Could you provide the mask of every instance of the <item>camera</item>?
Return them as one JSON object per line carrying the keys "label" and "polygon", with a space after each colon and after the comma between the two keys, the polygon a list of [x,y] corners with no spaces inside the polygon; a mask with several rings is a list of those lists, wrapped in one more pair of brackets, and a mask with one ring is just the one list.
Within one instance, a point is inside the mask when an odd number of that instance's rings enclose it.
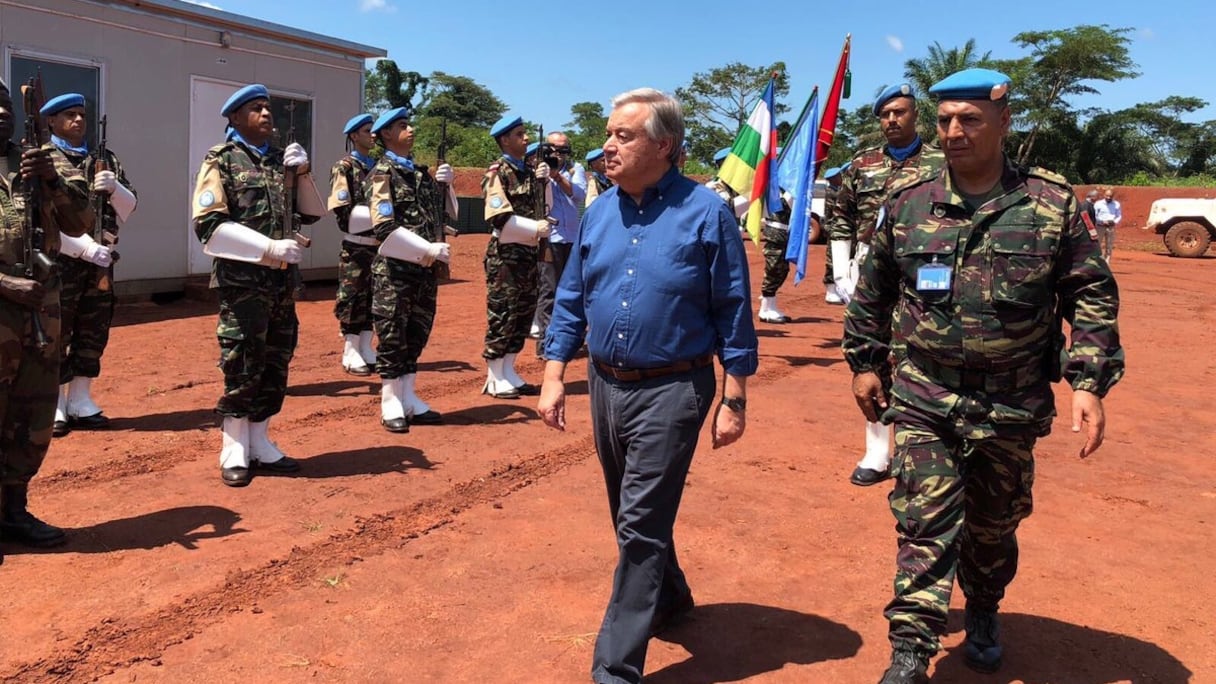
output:
{"label": "camera", "polygon": [[561,169],[572,153],[572,148],[568,145],[559,146],[548,142],[542,142],[538,150],[538,154],[549,167],[555,171]]}

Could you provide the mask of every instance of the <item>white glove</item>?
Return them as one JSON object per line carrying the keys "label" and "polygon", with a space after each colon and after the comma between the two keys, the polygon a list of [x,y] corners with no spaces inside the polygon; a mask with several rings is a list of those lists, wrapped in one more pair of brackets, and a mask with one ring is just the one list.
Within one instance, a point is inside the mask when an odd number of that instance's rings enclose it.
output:
{"label": "white glove", "polygon": [[300,167],[308,164],[308,155],[302,146],[298,142],[294,142],[287,145],[284,151],[284,166],[291,166]]}
{"label": "white glove", "polygon": [[92,191],[100,193],[111,194],[117,189],[117,180],[114,171],[104,170],[96,173],[92,187]]}
{"label": "white glove", "polygon": [[537,237],[540,239],[546,239],[552,234],[552,224],[547,220],[537,220]]}
{"label": "white glove", "polygon": [[846,305],[851,301],[857,282],[851,277],[852,257],[852,243],[847,240],[831,240],[829,246],[831,251],[833,270],[833,279],[838,294]]}
{"label": "white glove", "polygon": [[550,169],[546,162],[541,162],[536,167],[534,173],[535,177],[540,180],[548,180],[550,177]]}
{"label": "white glove", "polygon": [[293,239],[282,239],[278,240],[271,240],[266,250],[265,256],[272,260],[285,262],[291,264],[298,264],[302,261],[303,251],[300,245]]}
{"label": "white glove", "polygon": [[436,260],[445,263],[449,263],[450,259],[450,244],[443,242],[431,243],[427,249],[428,258],[432,263]]}
{"label": "white glove", "polygon": [[92,242],[86,246],[80,257],[83,260],[103,268],[108,268],[112,263],[112,254],[110,248],[95,242]]}
{"label": "white glove", "polygon": [[435,169],[434,179],[436,182],[450,184],[454,179],[454,172],[452,167],[449,164],[445,163],[440,165]]}

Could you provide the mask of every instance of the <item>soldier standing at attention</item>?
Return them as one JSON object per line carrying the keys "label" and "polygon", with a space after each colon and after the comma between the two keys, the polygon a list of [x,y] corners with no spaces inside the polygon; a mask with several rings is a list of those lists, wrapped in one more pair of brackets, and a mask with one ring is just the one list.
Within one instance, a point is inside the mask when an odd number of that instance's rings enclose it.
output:
{"label": "soldier standing at attention", "polygon": [[[344,347],[341,362],[345,371],[355,376],[369,376],[376,361],[376,353],[372,345],[372,264],[380,243],[370,232],[372,227],[362,184],[376,162],[370,155],[373,143],[372,115],[364,113],[351,118],[343,129],[349,154],[332,166],[330,179],[331,189],[327,208],[334,213],[343,238],[338,265],[339,282],[335,300],[335,312],[344,340]],[[362,217],[354,222],[359,233],[351,231],[352,213],[360,213]]]}
{"label": "soldier standing at attention", "polygon": [[[1080,456],[1093,454],[1102,443],[1105,424],[1102,399],[1124,373],[1117,321],[1119,299],[1115,281],[1087,229],[1071,186],[1054,172],[1016,167],[1002,152],[1011,118],[1007,97],[1010,78],[988,69],[969,69],[951,75],[929,89],[938,98],[937,125],[948,169],[903,187],[890,198],[845,317],[844,354],[854,374],[853,395],[868,421],[889,420],[895,425],[895,484],[890,497],[899,543],[894,597],[885,609],[894,656],[880,684],[926,683],[928,663],[944,633],[955,575],[966,597],[964,658],[969,668],[994,673],[1002,663],[997,608],[1018,567],[1017,525],[1031,513],[1035,441],[1049,433],[1056,408],[1050,382],[1064,377],[1072,387],[1072,432],[1087,432]],[[892,334],[907,345],[894,371],[889,397],[879,376],[890,362]],[[1066,350],[1060,321],[1068,320],[1072,345]],[[892,312],[898,308],[897,331],[892,332]]]}
{"label": "soldier standing at attention", "polygon": [[[33,247],[48,257],[58,250],[60,235],[78,236],[87,232],[94,221],[88,202],[88,185],[83,174],[50,144],[24,152],[10,141],[14,131],[13,103],[6,83],[0,79],[0,536],[6,541],[40,548],[64,543],[65,531],[38,519],[27,510],[29,481],[37,474],[51,442],[56,390],[59,383],[59,287],[54,277],[43,282],[26,274],[25,234],[35,228],[26,222],[23,189],[27,179],[39,179],[40,214],[45,232],[42,244]],[[35,316],[45,336],[40,345],[35,334]]]}
{"label": "soldier standing at attention", "polygon": [[591,176],[588,180],[588,186],[585,207],[589,207],[596,197],[610,189],[614,184],[606,175],[606,162],[602,148],[597,148],[587,153],[585,159],[587,166],[592,172]]}
{"label": "soldier standing at attention", "polygon": [[[763,242],[762,250],[765,260],[758,317],[762,322],[782,324],[789,322],[791,318],[779,310],[777,302],[777,291],[786,280],[790,270],[790,265],[786,258],[786,252],[789,242],[792,198],[788,192],[783,189],[780,209],[773,215],[763,220],[762,234]],[[803,217],[804,221],[810,219]]]}
{"label": "soldier standing at attention", "polygon": [[[248,485],[254,468],[273,475],[298,471],[299,463],[282,452],[268,437],[269,420],[281,410],[288,380],[288,369],[299,335],[293,294],[301,280],[298,265],[304,256],[300,242],[292,238],[300,223],[314,223],[326,212],[312,181],[306,151],[294,141],[281,150],[271,145],[274,126],[267,89],[257,84],[241,88],[229,98],[219,113],[228,119],[227,141],[208,150],[199,173],[192,204],[195,231],[213,261],[211,288],[217,291],[219,303],[218,341],[225,388],[215,410],[223,417],[223,443],[220,459],[222,483],[233,487]],[[291,166],[297,183],[296,204],[285,217],[285,183]]]}
{"label": "soldier standing at attention", "polygon": [[490,133],[502,150],[502,157],[489,167],[481,183],[485,204],[485,220],[493,226],[492,236],[487,245],[484,263],[487,282],[487,314],[488,324],[483,355],[487,362],[488,376],[482,392],[493,397],[515,399],[522,395],[538,395],[539,387],[520,378],[513,367],[528,335],[537,304],[538,276],[538,240],[549,236],[552,222],[542,215],[542,194],[548,185],[550,171],[548,165],[539,159],[535,169],[529,169],[524,161],[528,143],[528,136],[521,117],[507,114],[492,127]]}
{"label": "soldier standing at attention", "polygon": [[[841,174],[842,182],[837,194],[832,218],[827,227],[837,295],[847,304],[856,285],[857,269],[865,260],[882,204],[898,186],[921,172],[933,173],[943,165],[944,159],[940,150],[924,144],[916,131],[917,105],[911,86],[906,83],[889,87],[880,93],[873,106],[873,112],[880,121],[887,141],[885,145],[864,150],[855,157]],[[873,485],[890,477],[891,438],[889,428],[878,422],[868,422],[865,431],[865,453],[850,476],[851,483],[861,486]]]}
{"label": "soldier standing at attention", "polygon": [[[50,99],[39,112],[47,118],[53,142],[72,164],[84,174],[95,197],[105,195],[101,214],[95,217],[93,229],[78,237],[61,236],[61,248],[57,261],[62,287],[60,295],[61,325],[59,349],[60,359],[60,390],[53,428],[54,436],[64,436],[72,429],[103,429],[109,427],[109,420],[91,398],[91,383],[100,373],[100,361],[108,341],[115,305],[112,283],[112,254],[110,245],[116,242],[120,223],[125,223],[137,206],[136,196],[116,155],[107,146],[104,159],[97,159],[99,149],[90,150],[86,140],[87,122],[84,95],[69,93]],[[99,160],[106,170],[96,171]]]}
{"label": "soldier standing at attention", "polygon": [[[429,338],[436,310],[438,282],[434,262],[449,262],[450,245],[440,240],[444,222],[443,210],[456,219],[456,199],[451,183],[455,176],[450,164],[440,164],[433,179],[424,166],[415,166],[411,155],[414,143],[414,128],[409,124],[410,108],[400,107],[382,113],[370,129],[386,150],[365,184],[374,236],[382,242],[373,265],[373,313],[379,344],[377,367],[382,383],[381,399],[382,425],[389,432],[408,433],[410,424],[434,425],[442,423],[442,417],[416,395],[417,362]],[[447,196],[441,196],[437,182],[449,184]]]}
{"label": "soldier standing at attention", "polygon": [[[828,183],[825,193],[822,224],[825,228],[831,222],[834,215],[837,195],[842,182],[841,173],[850,165],[846,162],[842,167],[832,167],[824,172],[823,177]],[[825,270],[823,280],[825,288],[825,302],[834,305],[841,305],[845,302],[837,292],[833,272],[832,251],[829,247],[825,252]]]}

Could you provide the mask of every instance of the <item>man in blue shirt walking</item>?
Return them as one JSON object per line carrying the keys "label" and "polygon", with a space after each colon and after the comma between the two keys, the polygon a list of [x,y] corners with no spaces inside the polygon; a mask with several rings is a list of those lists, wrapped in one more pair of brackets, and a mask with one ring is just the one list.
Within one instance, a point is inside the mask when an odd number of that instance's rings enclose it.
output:
{"label": "man in blue shirt walking", "polygon": [[717,385],[712,359],[717,356],[725,371],[722,402],[715,410],[712,438],[715,448],[737,441],[745,428],[746,379],[758,369],[757,339],[753,323],[747,261],[734,216],[714,192],[683,176],[676,167],[685,128],[678,100],[647,87],[615,97],[604,150],[608,177],[617,183],[588,208],[557,293],[553,317],[545,339],[546,369],[538,410],[546,425],[561,430],[565,425],[564,373],[589,328],[589,388],[595,442],[604,475],[620,553],[611,596],[596,644],[591,677],[599,684],[640,683],[649,639],[693,608],[693,597],[677,561],[672,534],[684,483],[702,426],[711,409]]}

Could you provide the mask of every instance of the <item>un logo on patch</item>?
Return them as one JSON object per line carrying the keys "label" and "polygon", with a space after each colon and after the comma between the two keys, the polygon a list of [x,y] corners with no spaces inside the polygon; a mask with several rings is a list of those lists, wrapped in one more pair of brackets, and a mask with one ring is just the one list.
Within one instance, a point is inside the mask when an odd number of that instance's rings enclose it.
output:
{"label": "un logo on patch", "polygon": [[199,207],[206,208],[212,206],[215,201],[215,197],[212,191],[206,190],[200,194],[198,200]]}
{"label": "un logo on patch", "polygon": [[503,205],[503,201],[501,197],[496,196],[491,198],[489,204],[492,209],[500,209]]}
{"label": "un logo on patch", "polygon": [[392,205],[389,201],[385,200],[380,202],[377,207],[377,211],[380,216],[384,217],[388,217],[392,215],[393,211]]}
{"label": "un logo on patch", "polygon": [[348,201],[350,196],[348,191],[344,190],[340,190],[337,195],[338,201]]}

